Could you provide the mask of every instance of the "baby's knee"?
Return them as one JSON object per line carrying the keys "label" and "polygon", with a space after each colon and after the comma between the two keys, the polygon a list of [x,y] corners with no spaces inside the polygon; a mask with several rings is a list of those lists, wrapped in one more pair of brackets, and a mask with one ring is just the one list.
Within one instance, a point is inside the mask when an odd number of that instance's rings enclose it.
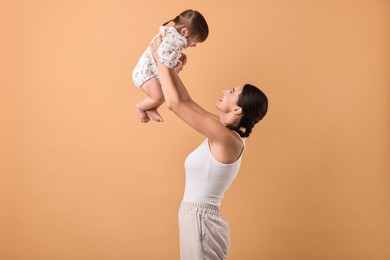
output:
{"label": "baby's knee", "polygon": [[154,97],[153,98],[153,99],[156,103],[161,104],[164,102],[164,97],[162,92],[158,93],[155,93]]}

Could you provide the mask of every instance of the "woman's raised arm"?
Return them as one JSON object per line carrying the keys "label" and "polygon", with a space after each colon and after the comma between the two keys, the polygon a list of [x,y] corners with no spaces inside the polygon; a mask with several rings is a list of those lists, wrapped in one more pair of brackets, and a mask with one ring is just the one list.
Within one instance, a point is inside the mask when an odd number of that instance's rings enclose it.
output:
{"label": "woman's raised arm", "polygon": [[177,89],[179,96],[180,99],[187,102],[190,105],[196,110],[199,112],[211,117],[217,120],[219,120],[218,116],[206,110],[194,101],[190,96],[188,92],[183,83],[178,75],[178,70],[177,72],[174,68],[171,74],[173,80],[176,86],[179,86],[175,89]]}
{"label": "woman's raised arm", "polygon": [[159,61],[156,50],[161,42],[161,36],[159,36],[151,43],[151,48],[159,70],[160,81],[165,101],[169,108],[171,110],[180,118],[197,131],[214,141],[222,140],[225,138],[223,133],[230,134],[228,129],[218,121],[218,117],[208,112],[191,99],[191,98],[183,83],[178,75],[174,70],[167,67]]}

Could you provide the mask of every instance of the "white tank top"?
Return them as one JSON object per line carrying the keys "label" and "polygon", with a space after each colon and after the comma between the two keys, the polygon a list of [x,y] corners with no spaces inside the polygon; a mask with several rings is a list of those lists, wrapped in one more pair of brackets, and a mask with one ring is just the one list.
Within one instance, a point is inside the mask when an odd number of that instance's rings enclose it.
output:
{"label": "white tank top", "polygon": [[[229,187],[237,175],[241,163],[242,153],[234,163],[228,164],[221,163],[215,159],[211,153],[207,137],[200,146],[191,153],[188,156],[185,161],[185,168],[186,176],[184,196],[183,201],[192,202],[199,202],[206,203],[217,206],[221,206],[221,201],[225,192]],[[244,144],[245,139],[242,138]]]}

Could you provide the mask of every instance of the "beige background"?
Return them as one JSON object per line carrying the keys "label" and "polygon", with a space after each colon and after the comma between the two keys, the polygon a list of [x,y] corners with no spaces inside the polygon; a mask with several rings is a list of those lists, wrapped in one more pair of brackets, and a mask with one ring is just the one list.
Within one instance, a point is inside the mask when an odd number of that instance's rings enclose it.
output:
{"label": "beige background", "polygon": [[194,99],[212,111],[223,89],[247,82],[258,85],[267,93],[270,103],[269,113],[247,141],[247,148],[239,176],[226,194],[222,209],[231,226],[232,240],[229,260],[390,260],[390,75],[390,2],[383,0],[346,0],[314,1],[307,0],[211,1],[58,1],[5,1],[0,4],[1,43],[0,144],[2,154],[0,165],[0,260],[71,260],[178,259],[177,210],[182,197],[184,184],[183,162],[186,156],[203,138],[174,117],[164,106],[161,110],[166,122],[140,125],[132,107],[145,96],[131,84],[131,70],[161,24],[187,8],[198,9],[206,17],[210,27],[210,38],[187,52],[189,63],[181,74]]}

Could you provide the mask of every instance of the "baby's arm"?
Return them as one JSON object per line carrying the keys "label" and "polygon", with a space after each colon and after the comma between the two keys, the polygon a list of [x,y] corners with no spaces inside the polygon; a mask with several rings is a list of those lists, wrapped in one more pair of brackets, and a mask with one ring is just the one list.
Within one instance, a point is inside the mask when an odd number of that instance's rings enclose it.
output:
{"label": "baby's arm", "polygon": [[160,32],[164,37],[161,44],[158,49],[158,55],[159,59],[163,64],[169,68],[173,68],[177,65],[180,60],[184,65],[187,60],[187,56],[181,53],[182,47],[185,43],[182,38],[178,38],[174,35],[175,34],[168,31],[165,31],[165,37],[164,32]]}
{"label": "baby's arm", "polygon": [[176,66],[172,69],[177,73],[178,73],[183,69],[185,64],[186,64],[187,60],[187,58],[185,54],[183,52],[182,55],[179,59],[179,61],[178,61]]}
{"label": "baby's arm", "polygon": [[187,61],[187,57],[186,54],[182,53],[181,52],[181,57],[179,59],[180,63],[181,62],[183,66],[186,65]]}

